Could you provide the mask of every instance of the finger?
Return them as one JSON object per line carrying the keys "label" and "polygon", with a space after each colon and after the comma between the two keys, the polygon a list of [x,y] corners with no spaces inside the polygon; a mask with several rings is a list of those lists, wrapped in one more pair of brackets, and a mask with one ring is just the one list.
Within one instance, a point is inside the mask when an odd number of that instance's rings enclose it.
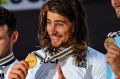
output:
{"label": "finger", "polygon": [[20,70],[26,75],[27,75],[29,67],[29,66],[25,61],[21,61],[21,62],[17,64],[14,68],[15,69]]}
{"label": "finger", "polygon": [[119,48],[115,46],[111,46],[108,48],[108,52],[106,53],[112,53],[118,55],[120,55],[120,48]]}
{"label": "finger", "polygon": [[14,70],[10,71],[9,76],[11,77],[11,73],[13,76],[12,77],[15,77],[15,79],[20,78],[21,79],[25,79],[26,76],[22,70],[18,69],[12,69]]}
{"label": "finger", "polygon": [[57,65],[58,73],[59,74],[63,75],[63,74],[60,64]]}
{"label": "finger", "polygon": [[8,79],[21,79],[19,75],[15,74],[10,72],[9,74],[11,75],[8,75]]}
{"label": "finger", "polygon": [[106,61],[108,64],[112,64],[110,63],[114,60],[111,58],[107,58]]}
{"label": "finger", "polygon": [[117,55],[113,53],[107,53],[106,56],[107,59],[110,58],[116,59],[118,55]]}
{"label": "finger", "polygon": [[29,69],[29,65],[28,62],[27,62],[24,60],[22,60],[21,63],[23,63],[24,66],[28,69]]}
{"label": "finger", "polygon": [[[20,62],[13,66],[13,67],[10,72],[10,74],[13,74],[17,76],[18,78],[23,79],[25,78],[28,72],[28,68],[26,62],[22,61],[20,61]],[[9,74],[9,76],[10,76],[10,75]]]}
{"label": "finger", "polygon": [[115,45],[110,45],[109,48],[118,49],[119,49],[119,47]]}
{"label": "finger", "polygon": [[111,53],[107,53],[106,56],[106,62],[109,63],[107,64],[114,63],[115,59],[116,61],[118,57],[117,56],[117,55]]}
{"label": "finger", "polygon": [[58,79],[66,79],[64,76],[64,75],[61,68],[60,64],[57,65],[58,73]]}

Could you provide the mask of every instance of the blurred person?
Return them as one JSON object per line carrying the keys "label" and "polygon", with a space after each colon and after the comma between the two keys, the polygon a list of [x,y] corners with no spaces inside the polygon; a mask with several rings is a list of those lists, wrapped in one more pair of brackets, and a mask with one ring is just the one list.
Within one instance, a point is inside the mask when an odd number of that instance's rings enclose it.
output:
{"label": "blurred person", "polygon": [[[108,47],[106,57],[107,55],[107,63],[111,65],[112,70],[115,74],[117,78],[118,76],[119,78],[120,79],[120,46],[119,46],[120,44],[120,31],[117,32],[118,34],[119,39],[116,39],[119,41],[117,42],[119,45],[115,46],[117,45],[112,45]],[[114,8],[118,18],[120,18],[120,0],[111,0],[112,7]]]}
{"label": "blurred person", "polygon": [[12,65],[16,63],[18,61],[13,54],[13,48],[14,42],[15,44],[18,38],[18,31],[16,31],[16,19],[14,13],[9,11],[6,9],[2,7],[0,7],[0,79],[7,79],[10,68],[11,70]]}
{"label": "blurred person", "polygon": [[[33,60],[37,62],[34,67],[31,68],[29,62],[25,60],[20,61],[20,62],[13,67],[10,72],[8,78],[11,79],[105,79],[106,77],[105,73],[106,73],[105,55],[99,52],[88,46],[88,32],[87,27],[85,23],[85,15],[84,10],[81,3],[77,0],[49,0],[44,4],[43,4],[40,10],[39,21],[38,37],[39,39],[41,49],[36,51],[33,51],[30,58],[35,59],[37,60]],[[29,58],[30,53],[26,59],[30,59]],[[31,64],[35,63],[31,61],[32,62]]]}

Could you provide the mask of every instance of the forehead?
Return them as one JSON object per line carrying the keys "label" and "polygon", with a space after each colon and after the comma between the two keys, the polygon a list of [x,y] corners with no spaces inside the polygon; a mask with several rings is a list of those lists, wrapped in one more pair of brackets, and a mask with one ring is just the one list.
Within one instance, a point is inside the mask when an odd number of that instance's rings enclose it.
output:
{"label": "forehead", "polygon": [[68,21],[68,18],[57,13],[48,11],[47,14],[47,19],[54,20],[61,20]]}

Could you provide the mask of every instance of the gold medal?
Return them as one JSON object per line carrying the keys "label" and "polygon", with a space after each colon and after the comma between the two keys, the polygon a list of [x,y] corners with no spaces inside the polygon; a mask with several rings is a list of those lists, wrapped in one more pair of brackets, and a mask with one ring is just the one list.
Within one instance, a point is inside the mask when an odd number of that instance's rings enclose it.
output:
{"label": "gold medal", "polygon": [[105,39],[104,46],[107,51],[107,48],[111,45],[116,45],[116,43],[113,37],[109,37]]}
{"label": "gold medal", "polygon": [[32,53],[28,54],[28,55],[25,60],[26,61],[28,62],[29,66],[29,68],[33,68],[36,64],[37,63],[37,59],[35,55]]}

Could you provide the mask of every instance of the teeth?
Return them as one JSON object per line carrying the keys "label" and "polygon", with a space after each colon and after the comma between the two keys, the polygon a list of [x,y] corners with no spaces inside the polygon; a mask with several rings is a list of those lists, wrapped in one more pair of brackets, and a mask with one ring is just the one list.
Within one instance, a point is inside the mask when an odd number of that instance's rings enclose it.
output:
{"label": "teeth", "polygon": [[51,39],[57,41],[58,37],[56,36],[51,36]]}

